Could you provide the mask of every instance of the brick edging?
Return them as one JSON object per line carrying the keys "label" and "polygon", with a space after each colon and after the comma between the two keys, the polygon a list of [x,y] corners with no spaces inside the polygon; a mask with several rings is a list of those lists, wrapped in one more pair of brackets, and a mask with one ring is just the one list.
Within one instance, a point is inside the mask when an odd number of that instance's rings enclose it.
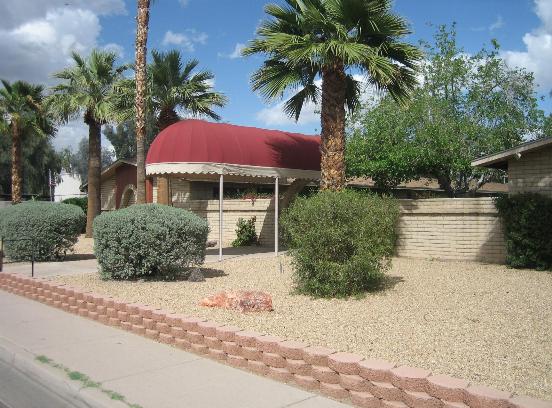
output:
{"label": "brick edging", "polygon": [[309,391],[319,392],[324,395],[365,408],[552,408],[552,402],[521,396],[479,385],[470,385],[468,381],[441,375],[432,375],[428,370],[404,366],[397,367],[393,364],[382,360],[366,359],[356,354],[346,353],[249,331],[203,319],[171,313],[155,307],[130,303],[110,297],[97,294],[42,278],[30,278],[7,273],[0,273],[0,289],[38,301],[111,326],[120,327],[136,334],[217,360],[280,381],[294,384]]}

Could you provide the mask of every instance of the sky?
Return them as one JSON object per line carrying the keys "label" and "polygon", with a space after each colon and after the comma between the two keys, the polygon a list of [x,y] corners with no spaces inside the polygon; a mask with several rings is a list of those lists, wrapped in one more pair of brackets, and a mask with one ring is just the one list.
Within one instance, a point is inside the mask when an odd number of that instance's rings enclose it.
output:
{"label": "sky", "polygon": [[[240,49],[254,37],[257,26],[264,17],[263,7],[270,0],[156,0],[151,9],[148,49],[164,50],[179,49],[185,59],[199,59],[200,68],[212,71],[215,75],[214,89],[227,95],[230,103],[218,111],[223,121],[235,124],[315,134],[320,130],[320,121],[314,106],[307,106],[297,123],[286,116],[281,109],[282,102],[268,103],[250,89],[250,76],[262,63],[262,56],[240,57]],[[55,84],[52,73],[70,64],[71,50],[87,55],[94,47],[105,48],[117,52],[121,63],[134,61],[136,0],[0,0],[0,78],[12,81],[20,79],[51,86]],[[501,45],[503,57],[510,66],[523,67],[534,73],[537,85],[536,92],[546,98],[540,105],[547,112],[552,111],[552,103],[549,95],[552,85],[552,0],[395,0],[393,9],[407,19],[413,32],[406,40],[416,44],[422,39],[431,40],[436,25],[457,23],[458,43],[468,53],[475,53],[495,37]],[[81,138],[88,135],[87,129],[81,119],[60,127],[54,142],[56,148],[70,147],[75,148]]]}

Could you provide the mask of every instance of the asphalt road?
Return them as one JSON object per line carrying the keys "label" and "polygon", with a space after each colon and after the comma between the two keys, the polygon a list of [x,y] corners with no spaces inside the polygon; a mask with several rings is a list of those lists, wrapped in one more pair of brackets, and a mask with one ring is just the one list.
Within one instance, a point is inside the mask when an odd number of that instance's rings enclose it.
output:
{"label": "asphalt road", "polygon": [[77,406],[69,402],[70,396],[61,396],[51,391],[31,378],[0,360],[0,408],[73,408]]}

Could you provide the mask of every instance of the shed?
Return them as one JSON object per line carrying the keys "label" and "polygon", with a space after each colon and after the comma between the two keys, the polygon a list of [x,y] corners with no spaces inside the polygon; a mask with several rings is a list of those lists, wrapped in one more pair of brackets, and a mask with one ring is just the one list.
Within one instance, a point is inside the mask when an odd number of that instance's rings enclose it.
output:
{"label": "shed", "polygon": [[509,193],[512,194],[526,192],[534,192],[543,194],[552,197],[552,138],[545,138],[527,142],[513,148],[505,150],[496,154],[485,156],[473,161],[472,164],[474,166],[506,170],[508,174]]}

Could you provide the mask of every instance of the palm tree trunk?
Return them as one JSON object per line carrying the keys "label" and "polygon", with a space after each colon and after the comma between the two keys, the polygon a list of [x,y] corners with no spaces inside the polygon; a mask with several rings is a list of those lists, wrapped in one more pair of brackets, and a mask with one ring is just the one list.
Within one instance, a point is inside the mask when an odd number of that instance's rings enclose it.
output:
{"label": "palm tree trunk", "polygon": [[322,73],[322,81],[321,132],[321,189],[338,191],[343,189],[345,185],[345,162],[344,158],[345,148],[345,117],[346,77],[343,64],[338,61],[332,65],[323,68]]}
{"label": "palm tree trunk", "polygon": [[21,202],[22,196],[21,190],[22,190],[21,162],[21,136],[19,126],[17,120],[14,119],[11,124],[12,136],[12,184],[11,188],[12,196],[12,203],[17,204]]}
{"label": "palm tree trunk", "polygon": [[93,229],[93,222],[95,217],[100,214],[101,210],[101,125],[93,119],[88,119],[89,133],[89,147],[88,170],[88,193],[87,214],[86,237],[92,237]]}
{"label": "palm tree trunk", "polygon": [[137,146],[136,150],[137,154],[136,160],[137,168],[137,191],[136,200],[137,204],[142,204],[146,202],[145,181],[146,181],[145,160],[146,119],[146,108],[145,104],[146,84],[146,65],[147,45],[149,17],[150,0],[138,0],[136,40],[136,48],[135,52],[136,66],[136,96],[135,100],[136,122],[136,140]]}
{"label": "palm tree trunk", "polygon": [[161,131],[173,124],[179,122],[180,118],[176,112],[172,109],[163,109],[159,114],[159,116],[157,122],[159,131]]}

